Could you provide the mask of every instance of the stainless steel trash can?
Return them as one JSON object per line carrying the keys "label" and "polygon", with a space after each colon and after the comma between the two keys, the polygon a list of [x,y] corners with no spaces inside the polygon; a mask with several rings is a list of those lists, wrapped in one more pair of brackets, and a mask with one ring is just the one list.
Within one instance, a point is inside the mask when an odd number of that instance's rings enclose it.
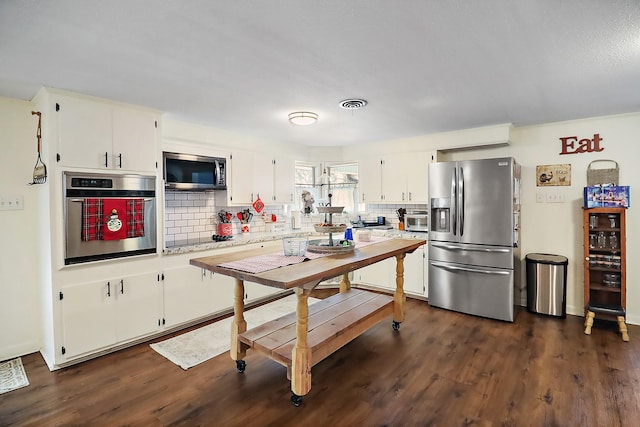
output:
{"label": "stainless steel trash can", "polygon": [[525,256],[526,266],[527,298],[527,310],[530,312],[560,317],[566,317],[566,284],[568,260],[565,256],[537,253],[532,253]]}

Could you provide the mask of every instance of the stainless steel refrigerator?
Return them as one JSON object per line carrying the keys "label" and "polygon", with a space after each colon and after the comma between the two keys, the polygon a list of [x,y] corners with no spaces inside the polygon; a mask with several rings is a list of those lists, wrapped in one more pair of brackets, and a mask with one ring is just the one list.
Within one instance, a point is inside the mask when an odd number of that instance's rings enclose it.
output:
{"label": "stainless steel refrigerator", "polygon": [[428,251],[429,259],[429,304],[435,306],[460,312],[512,322],[514,318],[514,297],[519,300],[521,289],[519,285],[520,271],[519,230],[520,200],[519,194],[520,180],[520,167],[512,157],[465,161],[433,163],[429,165],[429,182],[430,218]]}

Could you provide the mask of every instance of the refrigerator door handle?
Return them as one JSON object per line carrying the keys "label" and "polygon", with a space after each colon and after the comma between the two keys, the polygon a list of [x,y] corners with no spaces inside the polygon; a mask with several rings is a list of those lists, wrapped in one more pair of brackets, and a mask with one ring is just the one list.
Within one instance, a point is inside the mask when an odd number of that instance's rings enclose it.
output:
{"label": "refrigerator door handle", "polygon": [[432,243],[432,246],[435,248],[458,251],[469,251],[495,253],[508,253],[512,250],[505,248],[496,248],[474,247],[464,247],[452,245],[448,245],[436,243]]}
{"label": "refrigerator door handle", "polygon": [[451,210],[452,222],[451,220],[452,225],[453,235],[457,235],[457,170],[458,169],[454,168],[452,173],[451,190],[451,198],[453,201],[453,208]]}
{"label": "refrigerator door handle", "polygon": [[462,267],[454,266],[447,264],[432,261],[431,264],[435,267],[441,268],[446,270],[455,271],[462,271],[466,272],[486,274],[493,275],[508,275],[512,273],[510,271],[500,270],[490,270]]}
{"label": "refrigerator door handle", "polygon": [[460,201],[459,200],[460,229],[459,227],[460,232],[460,236],[464,236],[464,217],[465,211],[464,213],[465,208],[464,179],[464,171],[462,167],[460,167],[459,180],[458,188]]}

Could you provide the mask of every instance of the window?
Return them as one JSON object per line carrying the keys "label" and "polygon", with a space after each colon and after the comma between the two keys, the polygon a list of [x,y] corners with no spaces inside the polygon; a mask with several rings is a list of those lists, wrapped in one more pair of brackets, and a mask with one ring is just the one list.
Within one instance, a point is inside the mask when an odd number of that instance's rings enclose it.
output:
{"label": "window", "polygon": [[343,206],[347,212],[357,212],[358,190],[358,164],[354,162],[348,163],[316,163],[296,162],[295,171],[295,189],[296,193],[293,210],[303,210],[302,193],[307,190],[314,198],[314,207],[330,202],[328,195],[332,194],[331,201],[332,206]]}

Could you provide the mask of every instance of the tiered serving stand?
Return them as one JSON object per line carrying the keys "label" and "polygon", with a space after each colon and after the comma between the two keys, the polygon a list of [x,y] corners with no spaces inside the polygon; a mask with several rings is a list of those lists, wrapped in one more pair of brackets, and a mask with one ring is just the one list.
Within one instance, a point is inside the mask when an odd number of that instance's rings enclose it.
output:
{"label": "tiered serving stand", "polygon": [[353,252],[355,248],[354,241],[340,240],[336,242],[333,238],[333,233],[344,233],[347,227],[347,224],[333,225],[332,216],[334,214],[339,214],[343,212],[344,207],[323,206],[321,207],[317,207],[318,213],[325,214],[325,222],[322,224],[315,224],[314,228],[316,232],[321,233],[328,234],[328,239],[311,240],[309,241],[307,250],[312,252],[321,253],[344,253]]}

